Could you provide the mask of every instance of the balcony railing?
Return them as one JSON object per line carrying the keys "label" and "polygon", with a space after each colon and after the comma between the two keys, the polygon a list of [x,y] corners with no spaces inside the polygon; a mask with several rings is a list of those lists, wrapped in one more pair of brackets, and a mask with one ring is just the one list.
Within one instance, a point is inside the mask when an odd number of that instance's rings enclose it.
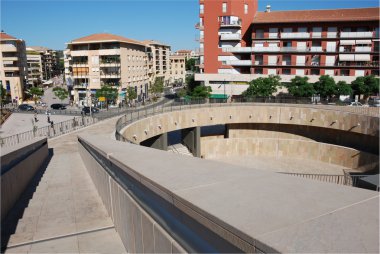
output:
{"label": "balcony railing", "polygon": [[203,30],[204,28],[203,24],[201,24],[198,22],[195,26],[196,29]]}
{"label": "balcony railing", "polygon": [[220,40],[239,40],[240,42],[241,38],[241,34],[221,34],[220,36]]}
{"label": "balcony railing", "polygon": [[340,35],[341,38],[372,38],[373,36],[373,32],[341,32]]}
{"label": "balcony railing", "polygon": [[225,48],[222,48],[223,53],[224,52],[237,53],[251,53],[252,51],[252,47],[229,47]]}
{"label": "balcony railing", "polygon": [[240,19],[236,21],[225,22],[223,21],[220,23],[220,27],[241,27],[242,23],[241,19]]}
{"label": "balcony railing", "polygon": [[292,33],[281,33],[281,38],[291,39],[300,38],[310,38],[310,33],[304,32],[296,32]]}
{"label": "balcony railing", "polygon": [[370,47],[356,47],[355,50],[355,52],[371,52],[372,50],[372,48]]}
{"label": "balcony railing", "polygon": [[250,60],[228,60],[227,62],[226,60],[226,65],[237,66],[250,66],[252,65],[252,61]]}

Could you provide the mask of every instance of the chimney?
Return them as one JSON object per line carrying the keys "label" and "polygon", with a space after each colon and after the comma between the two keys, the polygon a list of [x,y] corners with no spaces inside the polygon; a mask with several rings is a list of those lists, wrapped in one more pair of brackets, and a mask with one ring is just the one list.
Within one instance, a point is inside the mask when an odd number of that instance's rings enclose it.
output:
{"label": "chimney", "polygon": [[271,9],[271,7],[272,6],[268,5],[266,7],[266,12],[269,13],[270,13]]}

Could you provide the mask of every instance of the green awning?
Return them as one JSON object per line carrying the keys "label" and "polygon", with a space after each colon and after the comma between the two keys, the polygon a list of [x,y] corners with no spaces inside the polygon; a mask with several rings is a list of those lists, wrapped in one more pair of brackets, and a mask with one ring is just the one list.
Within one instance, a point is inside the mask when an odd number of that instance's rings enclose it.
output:
{"label": "green awning", "polygon": [[226,94],[211,94],[209,98],[212,99],[227,99],[230,97]]}

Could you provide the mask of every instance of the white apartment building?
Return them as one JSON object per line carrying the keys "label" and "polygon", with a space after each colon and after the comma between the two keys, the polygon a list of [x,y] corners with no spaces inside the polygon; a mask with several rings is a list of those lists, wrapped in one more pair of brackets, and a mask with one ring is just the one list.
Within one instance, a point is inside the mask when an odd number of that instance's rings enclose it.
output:
{"label": "white apartment building", "polygon": [[0,38],[0,45],[1,43],[0,52],[1,50],[0,59],[0,77],[1,85],[5,88],[8,95],[10,95],[13,102],[22,103],[24,96],[24,91],[26,87],[27,83],[27,70],[26,51],[25,42],[1,31]]}
{"label": "white apartment building", "polygon": [[170,58],[170,64],[171,62],[170,69],[170,84],[182,84],[185,82],[186,74],[186,60],[187,56],[185,55],[172,55],[168,58]]}
{"label": "white apartment building", "polygon": [[138,95],[137,101],[144,101],[149,95],[148,56],[146,53],[146,45],[138,41],[129,39],[121,36],[105,33],[91,35],[77,39],[67,43],[67,48],[64,52],[65,61],[65,73],[67,85],[72,86],[72,93],[74,101],[77,105],[82,105],[86,100],[87,93],[96,93],[96,90],[101,88],[102,85],[110,85],[117,88],[119,92],[119,97],[116,101],[121,102],[126,100],[126,91],[128,87],[133,87]]}

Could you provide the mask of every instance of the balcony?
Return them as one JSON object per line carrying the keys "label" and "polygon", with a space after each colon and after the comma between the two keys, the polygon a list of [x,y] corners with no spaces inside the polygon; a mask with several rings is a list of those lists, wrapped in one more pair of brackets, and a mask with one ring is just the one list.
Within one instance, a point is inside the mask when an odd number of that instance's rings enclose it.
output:
{"label": "balcony", "polygon": [[195,26],[196,29],[203,30],[204,28],[203,24],[201,24],[198,22]]}
{"label": "balcony", "polygon": [[284,39],[303,39],[310,38],[310,33],[304,32],[297,32],[293,33],[281,33],[281,38]]}
{"label": "balcony", "polygon": [[252,52],[280,52],[281,49],[278,47],[252,47]]}
{"label": "balcony", "polygon": [[197,49],[196,49],[195,53],[199,54],[200,55],[204,55],[204,48],[199,48]]}
{"label": "balcony", "polygon": [[241,20],[240,19],[237,21],[223,22],[223,20],[220,24],[220,27],[223,28],[232,28],[236,27],[241,28],[242,24]]}
{"label": "balcony", "polygon": [[373,32],[341,32],[340,35],[341,38],[372,38],[373,36]]}
{"label": "balcony", "polygon": [[250,60],[228,60],[227,62],[226,60],[226,65],[237,66],[250,66],[252,65],[252,61]]}
{"label": "balcony", "polygon": [[235,40],[240,41],[241,39],[241,34],[221,34],[220,36],[220,40],[227,41],[233,41]]}
{"label": "balcony", "polygon": [[17,52],[17,47],[11,44],[1,44],[1,48],[0,46],[2,52]]}
{"label": "balcony", "polygon": [[371,52],[372,50],[372,48],[370,47],[356,47],[355,50],[355,52]]}
{"label": "balcony", "polygon": [[222,48],[223,53],[224,52],[235,53],[251,53],[253,48],[251,47],[229,47],[225,48]]}
{"label": "balcony", "polygon": [[310,52],[323,52],[322,47],[318,46],[314,46],[310,48]]}
{"label": "balcony", "polygon": [[19,58],[15,56],[11,56],[7,57],[3,56],[3,60],[6,61],[18,61],[19,59]]}

